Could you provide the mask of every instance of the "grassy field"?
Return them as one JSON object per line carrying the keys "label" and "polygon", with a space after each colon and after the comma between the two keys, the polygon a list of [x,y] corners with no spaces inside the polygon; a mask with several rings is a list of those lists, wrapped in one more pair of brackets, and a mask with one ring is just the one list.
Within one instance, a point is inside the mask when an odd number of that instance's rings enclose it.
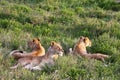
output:
{"label": "grassy field", "polygon": [[[112,0],[0,0],[0,80],[119,80],[120,78],[120,4],[115,2]],[[49,68],[46,68],[42,71],[31,71],[24,69],[20,67],[18,69],[14,70],[9,69],[16,61],[11,57],[9,57],[9,53],[14,49],[16,49],[30,51],[26,46],[26,42],[30,39],[36,38],[35,37],[41,38],[40,39],[42,44],[45,48],[47,52],[47,50],[51,41],[55,41],[60,42],[63,47],[65,51],[65,55],[57,60],[56,59],[56,63],[53,67]],[[108,59],[106,61],[107,66],[104,65],[106,64],[96,60],[88,60],[83,58],[79,56],[72,56],[68,54],[68,50],[71,46],[72,48],[76,42],[79,38],[81,36],[86,36],[90,38],[92,42],[92,47],[88,48],[88,52],[94,53],[99,52],[112,56]]]}

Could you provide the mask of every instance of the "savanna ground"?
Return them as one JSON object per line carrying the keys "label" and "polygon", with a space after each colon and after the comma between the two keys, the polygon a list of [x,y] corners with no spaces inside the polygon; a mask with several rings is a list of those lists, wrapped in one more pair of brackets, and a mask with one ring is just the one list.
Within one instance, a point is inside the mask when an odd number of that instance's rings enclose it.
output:
{"label": "savanna ground", "polygon": [[[120,4],[115,2],[111,0],[0,0],[0,80],[119,80],[120,78]],[[60,57],[56,62],[55,66],[48,68],[47,67],[42,71],[31,71],[24,69],[20,67],[18,69],[14,70],[9,69],[15,62],[15,60],[11,57],[9,57],[9,52],[15,49],[30,51],[31,50],[27,48],[26,43],[29,39],[35,38],[36,37],[40,38],[42,44],[45,48],[47,52],[47,49],[51,41],[55,41],[60,42],[63,47],[65,51],[65,53],[64,57]],[[109,58],[108,60],[107,58],[105,63],[95,60],[88,60],[83,58],[79,56],[72,56],[67,54],[70,47],[73,47],[76,42],[80,36],[86,36],[90,38],[92,42],[92,47],[88,48],[87,47],[88,52],[94,53],[95,52],[99,52],[112,56]]]}

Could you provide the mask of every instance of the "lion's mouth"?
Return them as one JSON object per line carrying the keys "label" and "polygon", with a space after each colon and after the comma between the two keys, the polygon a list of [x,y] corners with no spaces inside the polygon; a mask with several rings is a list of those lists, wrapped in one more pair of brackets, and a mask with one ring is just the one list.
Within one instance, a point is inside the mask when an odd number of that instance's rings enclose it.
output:
{"label": "lion's mouth", "polygon": [[59,56],[63,56],[63,52],[59,52]]}

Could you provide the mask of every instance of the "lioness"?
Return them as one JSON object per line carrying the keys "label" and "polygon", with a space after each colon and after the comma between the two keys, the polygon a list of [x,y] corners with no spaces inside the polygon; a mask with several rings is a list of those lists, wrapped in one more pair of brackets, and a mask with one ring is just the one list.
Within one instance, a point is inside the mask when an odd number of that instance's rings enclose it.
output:
{"label": "lioness", "polygon": [[32,52],[26,53],[28,52],[16,50],[14,50],[9,54],[12,55],[15,59],[19,59],[25,57],[32,57],[41,56],[45,55],[45,50],[43,46],[41,44],[39,39],[38,38],[34,38],[33,40],[28,42],[28,46],[33,49]]}
{"label": "lioness", "polygon": [[62,56],[63,54],[63,50],[61,45],[53,41],[52,41],[49,48],[48,49],[47,53],[43,56],[36,57],[29,59],[31,58],[27,58],[25,61],[23,57],[23,59],[21,58],[19,59],[17,65],[16,65],[10,68],[14,69],[21,65],[22,66],[25,68],[32,70],[42,70],[43,68],[43,66],[44,68],[46,64],[49,66],[54,64],[54,59],[57,59],[59,55]]}
{"label": "lioness", "polygon": [[100,60],[104,62],[104,59],[110,57],[108,55],[100,54],[102,53],[89,54],[88,53],[86,49],[87,46],[91,47],[91,42],[88,37],[84,37],[82,35],[79,40],[74,47],[73,52],[75,55],[76,53],[83,57],[85,57],[91,59],[96,59]]}

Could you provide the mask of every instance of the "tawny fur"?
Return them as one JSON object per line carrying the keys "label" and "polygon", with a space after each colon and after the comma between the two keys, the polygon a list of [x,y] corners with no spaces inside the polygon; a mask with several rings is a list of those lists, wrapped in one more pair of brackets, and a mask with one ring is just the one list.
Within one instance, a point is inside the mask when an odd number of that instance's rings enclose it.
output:
{"label": "tawny fur", "polygon": [[13,69],[14,69],[18,67],[19,66],[23,66],[25,68],[32,70],[42,70],[43,68],[43,66],[44,68],[46,64],[49,66],[54,64],[54,59],[57,59],[59,54],[61,57],[63,54],[63,50],[61,45],[55,42],[51,42],[51,44],[49,48],[47,53],[43,56],[36,57],[30,58],[25,58],[27,59],[23,58],[20,58],[17,63],[18,64],[10,68]]}
{"label": "tawny fur", "polygon": [[86,47],[89,46],[90,47],[91,46],[91,42],[88,37],[82,37],[84,36],[80,37],[79,41],[78,41],[74,47],[73,52],[75,55],[76,53],[83,57],[91,59],[95,59],[103,61],[105,61],[105,58],[108,58],[110,56],[103,54],[100,53],[88,54]]}
{"label": "tawny fur", "polygon": [[18,59],[26,57],[31,57],[29,58],[33,57],[46,55],[45,54],[45,50],[43,46],[41,44],[39,39],[37,38],[33,39],[33,40],[28,42],[28,46],[33,49],[32,52],[26,53],[28,52],[22,52],[18,50],[15,50],[10,53],[10,55],[11,55],[16,59]]}

